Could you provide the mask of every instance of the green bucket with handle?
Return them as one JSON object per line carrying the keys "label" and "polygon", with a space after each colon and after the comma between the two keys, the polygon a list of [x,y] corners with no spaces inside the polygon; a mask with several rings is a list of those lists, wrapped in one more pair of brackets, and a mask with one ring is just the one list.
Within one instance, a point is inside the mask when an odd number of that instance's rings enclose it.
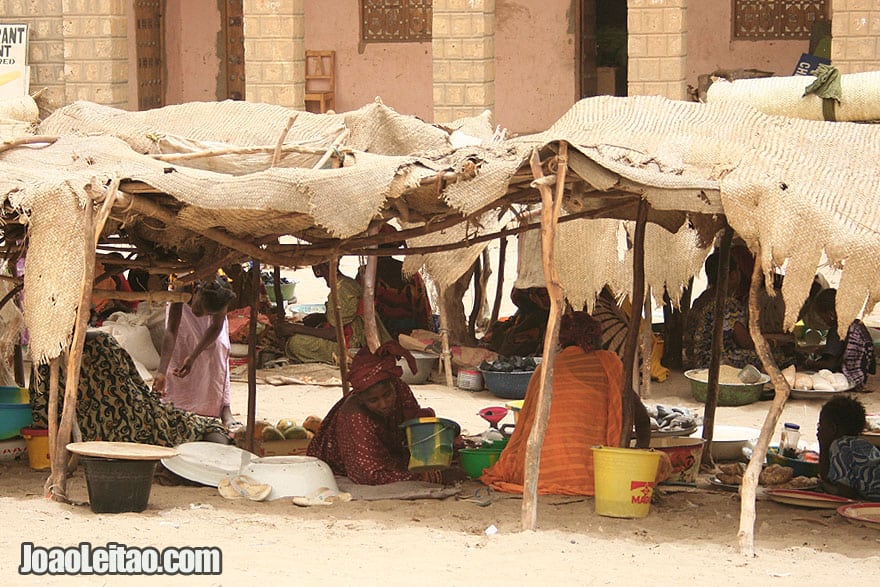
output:
{"label": "green bucket with handle", "polygon": [[452,420],[435,417],[424,417],[405,421],[399,426],[405,429],[410,455],[408,470],[415,472],[428,471],[449,468],[453,454],[453,441],[460,432],[460,425]]}

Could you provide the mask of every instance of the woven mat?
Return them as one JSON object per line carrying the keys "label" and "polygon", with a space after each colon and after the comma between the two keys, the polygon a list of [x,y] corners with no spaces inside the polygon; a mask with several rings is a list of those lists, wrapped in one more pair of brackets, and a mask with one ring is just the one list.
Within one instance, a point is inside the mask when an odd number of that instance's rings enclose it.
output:
{"label": "woven mat", "polygon": [[[308,363],[306,364],[292,364],[265,369],[258,369],[256,373],[257,383],[275,385],[299,384],[304,385],[341,386],[340,372],[337,367],[322,363]],[[233,381],[247,381],[248,369],[247,365],[241,365],[231,370],[229,378]]]}
{"label": "woven mat", "polygon": [[337,476],[336,481],[340,491],[350,493],[353,501],[402,500],[431,499],[443,499],[456,495],[461,491],[459,487],[454,486],[446,487],[422,481],[406,481],[374,486],[356,484],[346,477]]}

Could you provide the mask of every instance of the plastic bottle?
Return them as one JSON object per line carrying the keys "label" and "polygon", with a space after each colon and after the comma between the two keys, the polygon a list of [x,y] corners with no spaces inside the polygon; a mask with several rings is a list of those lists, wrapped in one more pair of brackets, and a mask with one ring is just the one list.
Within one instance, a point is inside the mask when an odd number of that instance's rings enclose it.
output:
{"label": "plastic bottle", "polygon": [[783,455],[790,458],[797,458],[798,445],[800,433],[800,427],[798,424],[786,422],[784,425],[781,435],[780,449]]}

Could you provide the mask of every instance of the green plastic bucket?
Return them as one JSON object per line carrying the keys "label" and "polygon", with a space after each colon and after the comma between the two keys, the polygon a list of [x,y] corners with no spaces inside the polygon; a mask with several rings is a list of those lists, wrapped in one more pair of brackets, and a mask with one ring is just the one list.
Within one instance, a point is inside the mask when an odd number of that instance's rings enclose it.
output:
{"label": "green plastic bucket", "polygon": [[451,463],[453,452],[453,441],[460,432],[460,426],[454,421],[442,418],[432,417],[427,417],[408,420],[400,425],[405,430],[410,453],[409,470],[415,472],[435,470],[448,468]]}
{"label": "green plastic bucket", "polygon": [[158,460],[128,460],[81,456],[80,460],[84,466],[91,511],[98,513],[141,512],[147,508],[153,476]]}

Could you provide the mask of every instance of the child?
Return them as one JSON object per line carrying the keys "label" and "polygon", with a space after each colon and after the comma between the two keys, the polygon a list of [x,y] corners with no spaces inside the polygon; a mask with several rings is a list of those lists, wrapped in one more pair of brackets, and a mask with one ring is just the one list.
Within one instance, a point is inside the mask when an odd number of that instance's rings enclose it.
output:
{"label": "child", "polygon": [[823,404],[819,418],[817,433],[820,449],[820,477],[822,481],[821,488],[826,492],[857,499],[880,501],[880,450],[868,441],[859,437],[866,424],[866,414],[864,406],[859,400],[849,396],[838,396]]}

